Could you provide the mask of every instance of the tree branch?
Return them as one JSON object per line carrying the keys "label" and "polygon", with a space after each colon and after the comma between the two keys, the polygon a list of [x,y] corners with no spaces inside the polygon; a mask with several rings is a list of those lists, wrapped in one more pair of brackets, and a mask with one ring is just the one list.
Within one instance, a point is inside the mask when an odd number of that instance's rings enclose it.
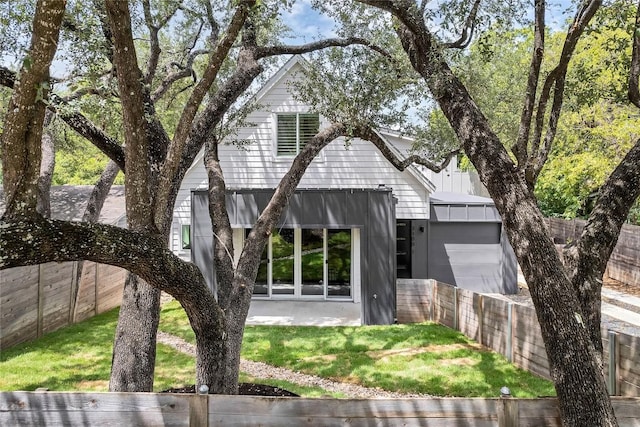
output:
{"label": "tree branch", "polygon": [[[78,112],[60,112],[57,107],[67,104],[66,98],[62,98],[52,93],[50,101],[49,109],[56,111],[62,119],[68,125],[79,134],[88,140],[112,160],[124,171],[125,165],[124,152],[120,143],[109,136],[83,115]],[[14,88],[16,73],[0,66],[0,84],[9,88]]]}
{"label": "tree branch", "polygon": [[526,167],[528,152],[528,145],[538,84],[540,76],[541,65],[543,60],[545,44],[545,0],[535,0],[535,20],[534,43],[524,103],[521,115],[520,123],[517,140],[512,150],[516,157],[518,163],[518,167],[522,169]]}
{"label": "tree branch", "polygon": [[472,9],[469,14],[465,22],[465,24],[460,37],[456,41],[449,43],[444,43],[442,47],[449,48],[454,48],[463,49],[469,46],[472,39],[475,28],[475,22],[480,5],[481,0],[475,0]]}
{"label": "tree branch", "polygon": [[156,24],[153,21],[153,17],[151,11],[151,6],[149,0],[142,0],[145,22],[149,30],[150,38],[150,53],[144,78],[145,83],[149,85],[152,83],[156,73],[161,51],[159,39],[159,32],[175,14],[180,7],[180,3],[176,3],[172,10],[168,13]]}
{"label": "tree branch", "polygon": [[[184,175],[203,146],[211,130],[221,119],[235,101],[251,84],[258,75],[263,71],[263,67],[253,58],[253,51],[242,49],[239,55],[237,70],[209,100],[203,110],[193,123],[187,142],[180,158],[180,163],[170,180],[171,184],[162,193],[158,195],[156,200],[163,200],[162,204],[168,202],[171,195],[176,193]],[[162,216],[163,212],[157,212],[156,222]]]}
{"label": "tree branch", "polygon": [[60,115],[63,121],[68,125],[76,132],[88,140],[99,149],[108,157],[117,164],[119,168],[125,171],[125,154],[122,145],[116,140],[112,138],[83,115],[78,112],[73,112],[69,113],[64,113]]}
{"label": "tree branch", "polygon": [[[548,157],[557,129],[557,125],[563,102],[564,86],[567,69],[578,41],[591,19],[602,4],[602,0],[592,0],[582,4],[577,12],[573,22],[568,31],[558,65],[554,68],[545,81],[539,101],[536,116],[536,124],[532,140],[530,153],[525,175],[528,183],[533,186]],[[553,88],[553,99],[543,149],[540,148],[547,106]]]}
{"label": "tree branch", "polygon": [[[0,270],[16,267],[52,262],[60,262],[86,260],[120,267],[128,270],[160,289],[169,293],[178,299],[188,297],[188,291],[186,287],[187,278],[202,277],[198,268],[193,264],[183,261],[169,250],[162,238],[146,233],[138,233],[127,229],[98,223],[93,224],[28,217],[16,217],[0,220],[0,227],[3,231],[0,237]],[[165,274],[159,275],[159,270]]]}
{"label": "tree branch", "polygon": [[[158,200],[168,200],[172,182],[179,171],[181,162],[194,119],[204,97],[215,80],[222,65],[247,18],[250,10],[255,4],[255,0],[243,0],[237,7],[226,34],[218,44],[210,56],[209,62],[202,78],[197,84],[185,106],[176,129],[173,140],[164,163],[160,172]],[[165,208],[159,203],[154,214],[156,221],[165,216]]]}
{"label": "tree branch", "polygon": [[355,37],[348,38],[334,38],[326,39],[302,45],[289,45],[262,47],[258,47],[256,51],[256,59],[259,59],[274,56],[288,54],[301,54],[331,47],[343,47],[357,44],[366,46],[389,58],[391,57],[390,53],[366,39]]}
{"label": "tree branch", "polygon": [[163,80],[151,95],[151,99],[154,103],[161,98],[171,87],[175,82],[188,77],[193,77],[194,81],[196,81],[195,71],[193,69],[193,63],[197,56],[210,53],[208,50],[195,50],[188,55],[186,65],[182,65],[174,62],[171,65],[175,66],[179,71],[170,72]]}
{"label": "tree branch", "polygon": [[[256,277],[260,256],[272,229],[275,227],[308,166],[323,148],[333,140],[347,133],[347,126],[339,123],[330,126],[311,138],[304,148],[294,159],[291,166],[278,185],[271,199],[257,220],[247,238],[245,248],[250,247],[254,248],[254,252],[243,251],[239,261],[237,269],[244,272],[249,277]],[[234,289],[233,294],[229,300],[232,305],[236,299],[242,298],[242,292],[252,292],[252,289]]]}
{"label": "tree branch", "polygon": [[142,74],[137,64],[136,50],[133,41],[130,15],[127,1],[123,2],[116,0],[106,0],[106,5],[109,23],[112,27],[114,50],[113,60],[117,71],[119,92],[122,105],[125,142],[125,160],[131,166],[125,175],[127,211],[128,223],[132,230],[151,230],[153,226],[153,215],[150,208],[152,199],[150,191],[151,175],[149,129],[149,123],[146,118],[145,98],[143,93]]}
{"label": "tree branch", "polygon": [[602,279],[608,261],[615,247],[623,224],[627,218],[630,209],[640,195],[640,140],[638,140],[602,186],[599,191],[599,196],[576,245],[565,250],[565,263],[573,286],[578,296],[592,342],[599,343],[598,351],[602,353],[602,342],[600,338],[601,306],[601,295]]}
{"label": "tree branch", "polygon": [[214,259],[215,265],[218,301],[223,311],[228,310],[233,287],[233,265],[234,261],[233,256],[234,250],[233,239],[229,217],[226,206],[226,187],[223,174],[218,155],[218,146],[219,142],[213,134],[206,140],[204,162],[208,177],[208,208],[215,240],[214,245]]}

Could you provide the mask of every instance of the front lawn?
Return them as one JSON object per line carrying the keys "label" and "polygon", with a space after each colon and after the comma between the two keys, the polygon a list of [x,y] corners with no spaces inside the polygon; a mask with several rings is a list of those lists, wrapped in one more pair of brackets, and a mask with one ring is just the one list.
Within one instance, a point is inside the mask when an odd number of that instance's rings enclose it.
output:
{"label": "front lawn", "polygon": [[[244,358],[336,380],[389,390],[443,396],[497,397],[501,386],[508,386],[515,397],[531,397],[553,395],[554,391],[551,383],[514,367],[501,356],[482,347],[455,331],[435,324],[337,327],[247,326],[242,352]],[[118,313],[117,309],[77,324],[61,329],[31,343],[16,346],[0,352],[0,391],[33,390],[42,387],[57,391],[107,391],[113,338]],[[155,385],[155,391],[194,384],[194,359],[164,345],[158,345]],[[194,337],[182,308],[174,301],[163,306],[160,329],[194,343]],[[240,382],[256,382],[279,386],[307,397],[315,397],[329,394],[338,397],[343,397],[318,388],[301,387],[287,382],[270,379],[251,378],[242,374]]]}
{"label": "front lawn", "polygon": [[[323,377],[389,390],[442,396],[497,397],[502,386],[508,386],[515,397],[531,397],[555,395],[552,383],[515,367],[502,356],[479,345],[458,332],[436,324],[415,324],[409,325],[336,327],[246,326],[241,357]],[[194,342],[194,337],[181,307],[174,301],[164,306],[160,329]]]}

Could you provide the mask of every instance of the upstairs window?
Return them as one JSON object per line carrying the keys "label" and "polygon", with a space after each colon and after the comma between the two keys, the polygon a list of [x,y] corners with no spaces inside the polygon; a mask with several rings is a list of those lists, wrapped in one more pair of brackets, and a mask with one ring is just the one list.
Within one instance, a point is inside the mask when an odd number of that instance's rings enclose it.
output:
{"label": "upstairs window", "polygon": [[308,141],[318,133],[320,121],[318,114],[310,113],[295,113],[291,114],[281,114],[277,115],[277,143],[276,156],[295,156],[302,150]]}

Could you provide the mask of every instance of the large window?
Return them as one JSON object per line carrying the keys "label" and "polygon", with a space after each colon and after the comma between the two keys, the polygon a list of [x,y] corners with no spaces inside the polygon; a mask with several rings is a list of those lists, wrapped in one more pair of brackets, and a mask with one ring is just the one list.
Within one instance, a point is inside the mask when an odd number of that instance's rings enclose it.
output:
{"label": "large window", "polygon": [[269,297],[324,298],[352,299],[352,258],[353,254],[352,229],[290,229],[284,228],[273,232],[263,254],[254,291],[254,296]]}
{"label": "large window", "polygon": [[277,131],[276,152],[277,156],[295,156],[301,151],[309,140],[318,133],[320,123],[318,114],[308,113],[295,113],[291,114],[277,114]]}

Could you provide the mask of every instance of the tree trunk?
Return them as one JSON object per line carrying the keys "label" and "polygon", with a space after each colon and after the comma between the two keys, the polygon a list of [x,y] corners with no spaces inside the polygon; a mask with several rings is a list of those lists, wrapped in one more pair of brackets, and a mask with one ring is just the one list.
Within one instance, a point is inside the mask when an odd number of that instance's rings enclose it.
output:
{"label": "tree trunk", "polygon": [[160,291],[150,286],[144,281],[133,274],[129,272],[124,289],[123,302],[121,306],[115,337],[109,391],[127,392],[152,391],[155,364],[156,344],[156,336],[159,319]]}

